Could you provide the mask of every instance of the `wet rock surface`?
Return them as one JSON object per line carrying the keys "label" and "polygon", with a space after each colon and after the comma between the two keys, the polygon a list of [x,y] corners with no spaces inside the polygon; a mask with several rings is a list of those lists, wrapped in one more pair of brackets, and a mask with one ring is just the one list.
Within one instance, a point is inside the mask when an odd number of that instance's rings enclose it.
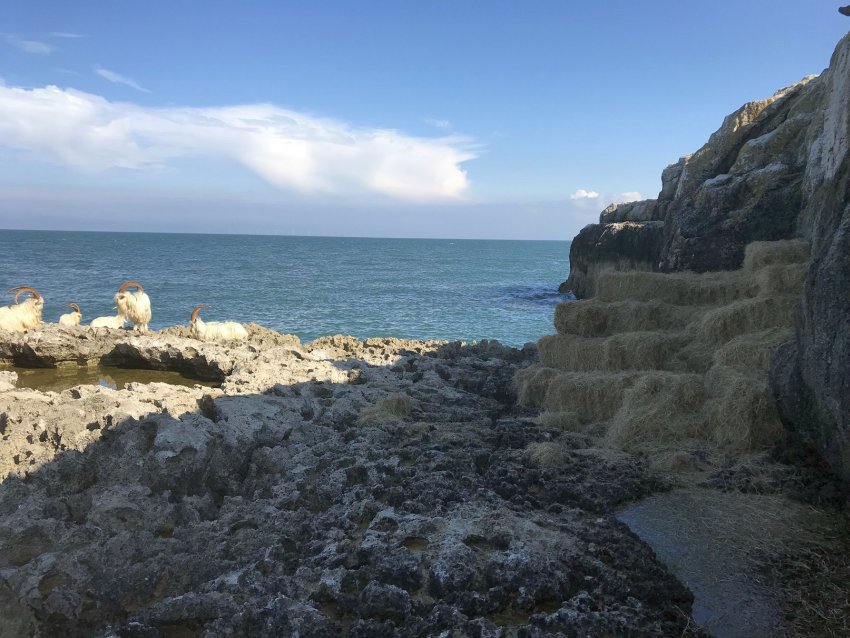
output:
{"label": "wet rock surface", "polygon": [[[636,457],[596,453],[591,439],[541,425],[515,406],[512,375],[535,355],[497,345],[327,337],[302,346],[296,338],[256,329],[245,344],[210,344],[187,339],[176,330],[144,336],[118,331],[97,335],[47,328],[1,340],[0,358],[24,351],[31,362],[78,361],[77,347],[153,367],[174,367],[222,377],[222,389],[134,383],[121,390],[85,385],[59,393],[16,389],[9,374],[0,392],[0,618],[0,636],[56,635],[71,636],[679,636],[688,627],[691,596],[658,562],[650,549],[613,516],[617,506],[661,489]],[[535,450],[557,443],[558,463],[543,462]]]}

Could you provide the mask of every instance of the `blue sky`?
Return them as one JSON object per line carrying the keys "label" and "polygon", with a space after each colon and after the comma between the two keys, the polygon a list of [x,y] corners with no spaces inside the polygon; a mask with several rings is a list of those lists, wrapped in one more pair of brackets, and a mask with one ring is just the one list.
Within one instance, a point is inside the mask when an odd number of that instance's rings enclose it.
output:
{"label": "blue sky", "polygon": [[826,67],[835,44],[850,29],[850,20],[836,13],[839,3],[820,0],[727,0],[705,3],[665,0],[580,2],[572,0],[322,1],[151,1],[147,2],[3,0],[0,17],[0,228],[35,228],[390,236],[569,239],[612,200],[656,196],[663,167],[702,145],[730,111]]}

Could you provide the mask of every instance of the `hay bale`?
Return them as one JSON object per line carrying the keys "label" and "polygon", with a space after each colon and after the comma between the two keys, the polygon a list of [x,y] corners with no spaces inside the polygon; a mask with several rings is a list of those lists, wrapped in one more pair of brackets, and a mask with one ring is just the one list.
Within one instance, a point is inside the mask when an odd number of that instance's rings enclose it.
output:
{"label": "hay bale", "polygon": [[621,372],[617,373],[601,372],[560,372],[551,378],[541,407],[553,412],[573,412],[576,416],[578,424],[582,426],[611,418],[619,409],[625,390],[641,377],[640,372]]}
{"label": "hay bale", "polygon": [[699,325],[699,336],[713,343],[723,343],[743,334],[763,331],[774,328],[790,328],[795,324],[796,314],[799,298],[795,295],[775,295],[742,300],[707,311]]}
{"label": "hay bale", "polygon": [[542,365],[561,370],[580,371],[598,370],[602,371],[647,370],[666,369],[673,355],[693,338],[684,332],[656,332],[626,332],[607,337],[587,338],[574,335],[553,335],[542,338],[538,345],[539,357]]}
{"label": "hay bale", "polygon": [[740,272],[719,272],[698,274],[689,272],[671,273],[636,272],[610,272],[599,275],[596,286],[596,298],[600,301],[611,302],[632,300],[645,302],[654,301],[681,306],[720,305],[753,296],[756,291],[751,278],[742,276]]}
{"label": "hay bale", "polygon": [[517,388],[517,398],[519,405],[525,406],[538,407],[543,406],[546,394],[550,383],[553,378],[558,375],[558,371],[538,364],[534,364],[526,368],[519,370],[515,377],[515,381]]}
{"label": "hay bale", "polygon": [[751,372],[760,372],[766,375],[769,369],[773,354],[779,346],[793,338],[793,328],[774,328],[764,331],[740,335],[727,343],[715,351],[713,358],[713,365],[725,366]]}
{"label": "hay bale", "polygon": [[607,303],[593,299],[589,300],[563,302],[556,307],[554,321],[556,330],[561,334],[572,334],[587,337],[602,337],[623,332],[643,332],[661,330],[676,330],[682,328],[692,321],[697,309],[655,302],[624,301]]}
{"label": "hay bale", "polygon": [[667,373],[646,373],[624,392],[621,406],[611,420],[605,438],[608,444],[624,449],[655,448],[699,437],[705,426],[702,409],[706,397],[702,375]]}
{"label": "hay bale", "polygon": [[409,396],[405,394],[394,394],[380,401],[374,405],[363,409],[360,414],[357,420],[358,425],[370,425],[403,420],[409,417],[411,413],[411,400]]}
{"label": "hay bale", "polygon": [[783,264],[803,263],[808,261],[810,254],[810,245],[808,241],[800,239],[788,240],[756,242],[749,243],[745,248],[745,255],[743,265],[743,270],[753,272],[770,265]]}
{"label": "hay bale", "polygon": [[525,450],[525,457],[533,464],[542,468],[562,468],[569,459],[563,442],[559,441],[550,441],[548,442],[537,442],[529,444]]}
{"label": "hay bale", "polygon": [[808,271],[808,264],[776,265],[766,266],[755,272],[754,276],[758,290],[758,295],[762,296],[783,295],[801,295]]}
{"label": "hay bale", "polygon": [[762,373],[745,373],[738,369],[727,366],[718,365],[712,367],[706,375],[705,382],[708,398],[703,409],[708,426],[707,439],[724,448],[736,450],[748,450],[773,444],[783,437],[783,431],[772,395],[768,392],[766,375]]}

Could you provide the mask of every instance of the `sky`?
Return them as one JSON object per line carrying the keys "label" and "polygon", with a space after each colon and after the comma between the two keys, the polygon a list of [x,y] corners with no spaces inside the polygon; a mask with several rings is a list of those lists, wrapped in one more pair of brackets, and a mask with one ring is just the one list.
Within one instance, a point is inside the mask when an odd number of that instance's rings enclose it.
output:
{"label": "sky", "polygon": [[824,69],[837,42],[850,28],[850,21],[836,12],[840,3],[821,0],[724,0],[702,3],[673,0],[431,0],[291,1],[149,0],[145,2],[2,0],[0,7],[0,228],[510,239],[570,239],[612,202],[656,197],[663,167],[701,147],[730,111]]}

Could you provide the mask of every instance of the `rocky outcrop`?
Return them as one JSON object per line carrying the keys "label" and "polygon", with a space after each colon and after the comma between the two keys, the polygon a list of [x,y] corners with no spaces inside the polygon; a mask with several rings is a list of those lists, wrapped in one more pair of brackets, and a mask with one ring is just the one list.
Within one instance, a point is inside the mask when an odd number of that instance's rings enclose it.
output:
{"label": "rocky outcrop", "polygon": [[148,335],[45,328],[0,340],[0,352],[25,354],[32,365],[88,360],[95,351],[144,367],[191,369],[220,374],[221,388],[132,383],[118,390],[86,384],[55,393],[15,387],[14,374],[3,374],[0,383],[0,636],[241,636],[370,637],[610,635],[650,636],[691,635],[690,594],[656,560],[651,550],[613,517],[616,506],[659,489],[642,460],[595,449],[592,440],[535,422],[514,403],[513,374],[531,361],[535,349],[515,350],[490,341],[477,344],[327,337],[305,344],[271,331],[254,331],[246,343],[214,344],[185,338],[179,329]]}
{"label": "rocky outcrop", "polygon": [[777,355],[771,376],[785,422],[803,441],[814,445],[835,470],[850,484],[850,152],[850,34],[838,46],[828,69],[819,80],[820,107],[809,129],[806,140],[807,162],[802,188],[805,205],[801,223],[812,237],[812,264],[804,289],[796,338]]}
{"label": "rocky outcrop", "polygon": [[[812,133],[823,105],[826,78],[812,76],[779,91],[769,98],[749,103],[730,115],[702,148],[665,169],[662,174],[662,187],[657,199],[609,206],[600,214],[600,223],[582,230],[570,252],[570,278],[562,286],[562,290],[571,290],[581,297],[593,295],[595,275],[606,270],[620,270],[632,262],[635,269],[665,272],[688,270],[699,272],[736,269],[741,267],[745,246],[754,241],[771,241],[796,237],[811,238],[812,228],[805,213],[810,205],[803,182],[809,161]],[[605,237],[611,230],[618,233],[617,243],[591,240]]]}
{"label": "rocky outcrop", "polygon": [[641,222],[627,221],[586,226],[573,240],[570,249],[570,261],[571,267],[569,279],[560,286],[559,291],[563,293],[572,292],[579,298],[591,297],[595,292],[595,282],[600,273],[610,271],[653,270],[657,256],[663,241],[664,224],[659,221]]}
{"label": "rocky outcrop", "polygon": [[778,352],[771,374],[771,383],[779,402],[783,421],[804,443],[813,445],[838,473],[850,482],[850,304],[850,211],[850,166],[848,132],[850,125],[850,34],[839,42],[828,69],[818,77],[808,77],[767,99],[747,104],[727,118],[702,149],[667,168],[662,175],[662,188],[657,199],[610,207],[601,214],[600,223],[583,229],[570,249],[571,274],[561,289],[572,289],[580,298],[595,294],[597,277],[607,270],[704,271],[734,270],[742,265],[745,246],[753,240],[807,239],[812,245],[811,270],[804,288],[796,337]]}

